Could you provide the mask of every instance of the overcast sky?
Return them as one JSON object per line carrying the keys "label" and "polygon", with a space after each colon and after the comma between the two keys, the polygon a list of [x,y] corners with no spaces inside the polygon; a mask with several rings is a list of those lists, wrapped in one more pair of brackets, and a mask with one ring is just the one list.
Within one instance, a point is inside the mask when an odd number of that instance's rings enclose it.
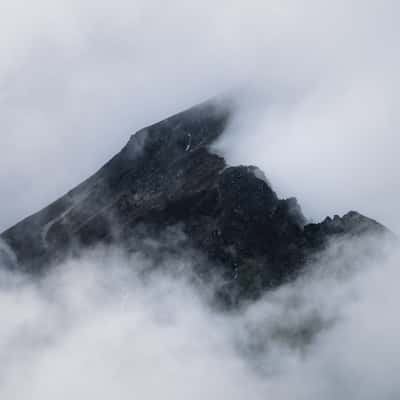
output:
{"label": "overcast sky", "polygon": [[307,217],[317,220],[328,214],[341,213],[354,209],[375,218],[400,233],[400,216],[397,210],[400,199],[399,116],[399,3],[391,0],[371,1],[278,0],[220,1],[201,0],[197,2],[140,0],[90,1],[37,1],[33,4],[18,0],[3,0],[0,9],[0,184],[1,190],[0,229],[4,229],[58,197],[92,173],[123,146],[133,132],[146,125],[228,89],[239,87],[252,89],[241,98],[242,110],[217,148],[232,163],[259,164],[280,196],[298,196]]}

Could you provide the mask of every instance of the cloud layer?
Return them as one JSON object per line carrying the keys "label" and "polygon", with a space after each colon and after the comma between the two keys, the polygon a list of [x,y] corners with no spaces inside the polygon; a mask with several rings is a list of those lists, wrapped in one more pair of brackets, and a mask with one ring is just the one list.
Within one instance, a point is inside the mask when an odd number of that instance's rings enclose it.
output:
{"label": "cloud layer", "polygon": [[394,307],[398,302],[398,254],[383,252],[380,257],[362,256],[356,264],[348,262],[355,253],[362,254],[372,247],[368,240],[350,243],[336,242],[313,264],[301,279],[266,294],[264,298],[238,312],[221,313],[211,307],[206,293],[189,279],[190,264],[184,259],[164,259],[159,271],[149,275],[142,273],[149,261],[144,255],[137,253],[129,257],[115,249],[99,249],[78,260],[71,260],[41,279],[36,281],[2,271],[0,293],[1,314],[0,353],[3,361],[0,370],[0,396],[5,399],[53,399],[88,398],[105,399],[110,397],[152,399],[164,398],[185,399],[189,398],[276,399],[397,399],[400,393],[396,370],[400,367],[397,342],[400,326]]}

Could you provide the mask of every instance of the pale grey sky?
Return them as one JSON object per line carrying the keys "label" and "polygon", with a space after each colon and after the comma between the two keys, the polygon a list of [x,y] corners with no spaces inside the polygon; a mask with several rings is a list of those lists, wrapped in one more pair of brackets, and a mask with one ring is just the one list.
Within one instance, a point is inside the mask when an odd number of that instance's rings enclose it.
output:
{"label": "pale grey sky", "polygon": [[356,209],[387,224],[396,231],[400,232],[399,199],[399,107],[398,3],[390,0],[377,1],[272,0],[183,2],[179,1],[98,1],[39,1],[31,5],[25,2],[4,0],[1,5],[0,22],[0,152],[0,186],[2,190],[0,228],[5,228],[55,199],[85,178],[121,148],[135,130],[232,87],[251,87],[253,94],[243,97],[243,111],[219,147],[231,163],[253,163],[262,168],[279,194],[298,197],[308,217],[318,220],[328,214]]}

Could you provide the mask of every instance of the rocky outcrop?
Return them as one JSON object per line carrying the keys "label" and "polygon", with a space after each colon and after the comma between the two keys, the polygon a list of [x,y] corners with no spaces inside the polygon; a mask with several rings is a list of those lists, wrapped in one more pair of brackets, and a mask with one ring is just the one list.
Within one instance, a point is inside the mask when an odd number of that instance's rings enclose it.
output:
{"label": "rocky outcrop", "polygon": [[322,248],[330,237],[341,235],[358,235],[368,232],[385,232],[382,225],[353,211],[343,217],[328,218],[320,224],[308,224],[295,198],[279,199],[259,169],[253,166],[227,166],[224,159],[209,150],[209,145],[222,134],[228,123],[232,111],[230,107],[212,102],[207,102],[142,130],[133,135],[125,147],[94,175],[48,207],[4,232],[0,237],[17,256],[16,267],[31,272],[38,272],[70,255],[100,243],[117,243],[132,251],[138,250],[141,235],[156,237],[171,226],[179,226],[184,233],[184,241],[179,242],[179,251],[185,246],[198,250],[226,278],[228,295],[237,298],[253,296],[296,275],[310,254]]}

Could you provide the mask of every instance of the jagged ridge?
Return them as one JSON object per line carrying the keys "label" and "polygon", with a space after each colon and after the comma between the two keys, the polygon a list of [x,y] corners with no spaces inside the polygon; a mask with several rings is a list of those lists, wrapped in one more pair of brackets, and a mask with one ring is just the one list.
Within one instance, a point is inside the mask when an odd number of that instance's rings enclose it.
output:
{"label": "jagged ridge", "polygon": [[134,251],[139,228],[146,227],[146,234],[155,236],[168,227],[179,224],[185,233],[188,245],[199,250],[222,271],[227,280],[230,294],[237,298],[252,296],[293,276],[302,268],[308,256],[322,248],[332,235],[359,234],[370,231],[385,232],[382,225],[353,211],[343,217],[328,218],[320,224],[307,224],[296,199],[279,199],[261,172],[254,166],[228,167],[223,158],[209,151],[208,146],[220,136],[228,124],[233,109],[214,102],[207,102],[137,132],[120,152],[94,175],[48,207],[4,232],[0,238],[16,253],[17,267],[30,272],[37,272],[79,250],[101,243],[113,243],[124,244],[128,250]]}

